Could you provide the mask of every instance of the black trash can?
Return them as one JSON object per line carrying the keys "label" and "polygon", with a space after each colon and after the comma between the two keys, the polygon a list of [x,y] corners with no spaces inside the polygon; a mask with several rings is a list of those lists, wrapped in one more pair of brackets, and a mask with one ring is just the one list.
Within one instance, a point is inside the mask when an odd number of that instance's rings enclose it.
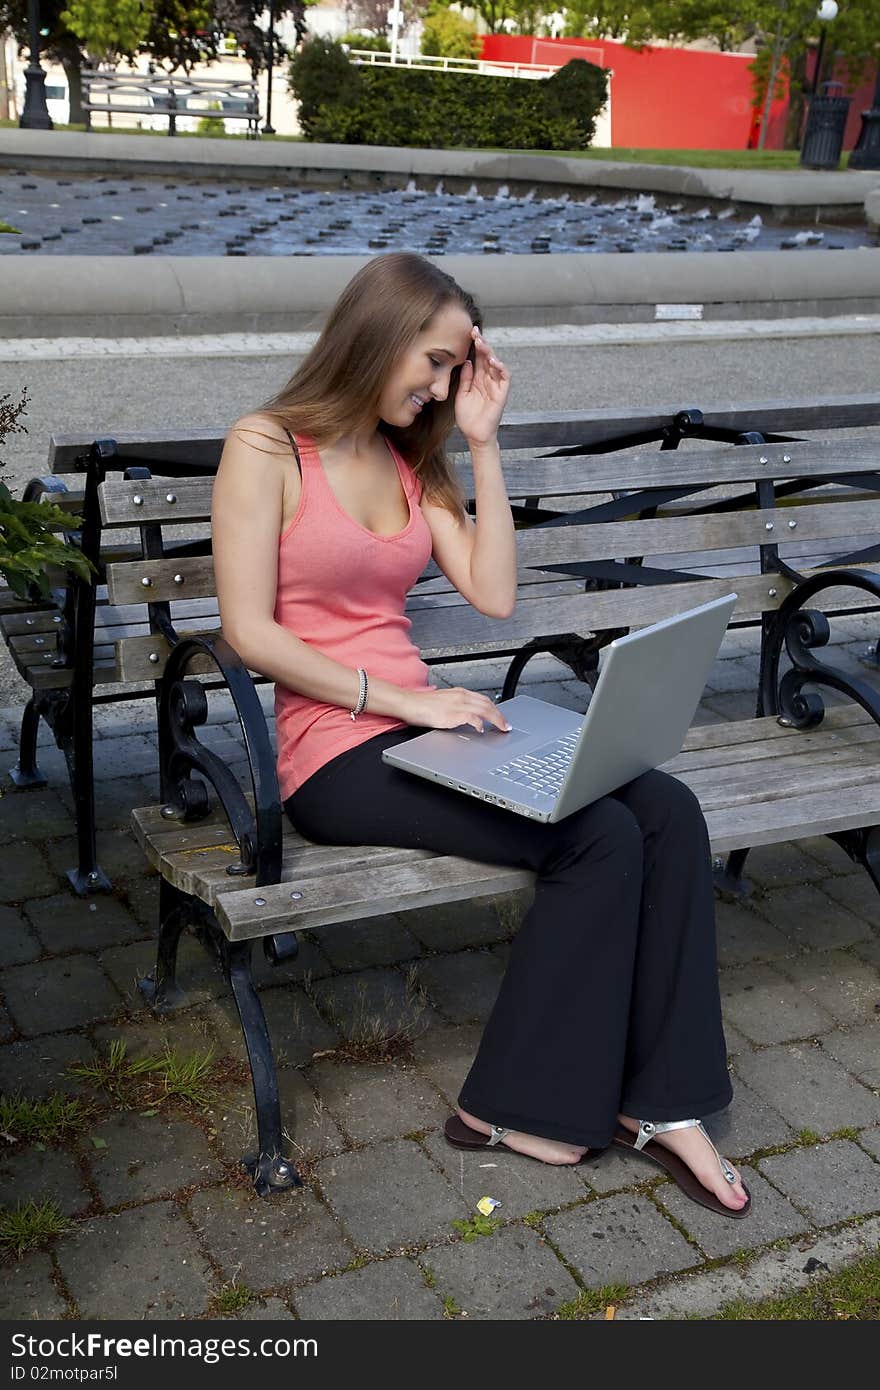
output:
{"label": "black trash can", "polygon": [[837,169],[840,162],[845,130],[851,98],[839,95],[831,95],[831,90],[842,91],[842,83],[824,83],[820,95],[814,95],[811,99],[800,159],[800,165],[815,169]]}

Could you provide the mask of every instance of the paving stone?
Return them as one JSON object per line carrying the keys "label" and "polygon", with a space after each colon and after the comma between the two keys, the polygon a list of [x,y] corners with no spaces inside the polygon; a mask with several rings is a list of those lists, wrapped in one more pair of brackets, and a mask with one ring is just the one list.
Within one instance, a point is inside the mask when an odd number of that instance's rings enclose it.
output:
{"label": "paving stone", "polygon": [[821,1033],[834,1024],[830,1014],[788,981],[778,969],[766,964],[759,964],[721,972],[721,996],[725,1017],[730,1017],[746,1036],[756,1043],[775,1043]]}
{"label": "paving stone", "polygon": [[[156,963],[156,941],[151,938],[104,950],[101,955],[102,964],[131,1009],[147,1009],[148,1005],[138,986],[138,981],[153,973]],[[177,982],[184,991],[187,1007],[227,993],[227,986],[215,960],[193,935],[185,931],[180,940],[177,959]]]}
{"label": "paving stone", "polygon": [[739,1300],[752,1302],[785,1294],[807,1287],[829,1271],[836,1271],[865,1255],[878,1240],[877,1223],[868,1221],[864,1226],[802,1239],[792,1247],[768,1250],[744,1266],[731,1265],[676,1278],[662,1287],[633,1300],[617,1310],[618,1320],[643,1318],[660,1319],[710,1318],[726,1304]]}
{"label": "paving stone", "polygon": [[823,891],[831,898],[876,929],[880,926],[880,905],[876,888],[863,868],[857,865],[851,866],[858,871],[851,874],[823,880],[820,885]]}
{"label": "paving stone", "polygon": [[83,899],[68,893],[28,901],[23,908],[47,951],[55,953],[78,949],[90,950],[125,942],[145,936],[145,929],[137,920],[113,895],[102,894]]}
{"label": "paving stone", "polygon": [[94,747],[94,763],[95,777],[102,782],[118,777],[128,777],[154,773],[158,767],[158,755],[155,741],[139,735],[129,734],[117,738],[96,740]]}
{"label": "paving stone", "polygon": [[83,1319],[105,1320],[124,1319],[176,1319],[201,1315],[207,1306],[213,1274],[199,1251],[195,1236],[181,1213],[172,1202],[157,1202],[112,1215],[92,1218],[55,1246],[61,1273]]}
{"label": "paving stone", "polygon": [[147,1056],[160,1057],[170,1048],[185,1056],[204,1055],[212,1051],[215,1058],[220,1058],[221,1054],[206,1022],[193,1010],[184,1009],[159,1016],[147,1012],[138,1023],[125,1021],[95,1028],[92,1035],[96,1047],[103,1056],[108,1055],[112,1044],[118,1041],[125,1042],[126,1057],[130,1062]]}
{"label": "paving stone", "polygon": [[425,1031],[431,1022],[431,1014],[414,972],[403,973],[389,969],[372,968],[316,982],[312,991],[313,997],[322,1014],[337,1033],[347,1038],[403,1035],[414,1037]]}
{"label": "paving stone", "polygon": [[773,961],[793,953],[794,948],[790,940],[755,911],[746,906],[716,902],[716,913],[718,953],[719,964],[723,967],[743,965],[756,961]]}
{"label": "paving stone", "polygon": [[34,960],[42,954],[43,948],[21,911],[10,907],[0,907],[0,967],[24,963]]}
{"label": "paving stone", "polygon": [[3,872],[0,878],[0,902],[19,902],[42,895],[47,895],[56,891],[56,881],[47,861],[36,845],[21,840],[14,842],[14,854],[8,844],[4,847]]}
{"label": "paving stone", "polygon": [[17,1204],[33,1200],[36,1204],[52,1198],[65,1216],[74,1216],[86,1210],[92,1202],[92,1196],[85,1186],[78,1164],[68,1151],[48,1146],[41,1150],[32,1145],[23,1145],[10,1149],[7,1145],[0,1159],[0,1208],[12,1208]]}
{"label": "paving stone", "polygon": [[720,693],[733,692],[748,692],[754,705],[754,693],[758,687],[759,677],[759,657],[751,654],[746,656],[727,658],[714,663],[707,682],[707,690]]}
{"label": "paving stone", "polygon": [[390,915],[386,915],[351,924],[336,925],[321,934],[324,953],[337,970],[358,970],[370,966],[379,966],[410,960],[420,954],[419,942],[403,924],[402,920]]}
{"label": "paving stone", "polygon": [[191,1184],[202,1183],[220,1175],[220,1169],[203,1132],[196,1124],[186,1120],[166,1118],[162,1113],[146,1116],[130,1111],[112,1116],[89,1131],[88,1140],[103,1140],[106,1146],[89,1151],[89,1145],[83,1145],[95,1185],[105,1205],[110,1207],[133,1201],[146,1201],[161,1195],[173,1193]]}
{"label": "paving stone", "polygon": [[439,1295],[453,1298],[468,1320],[529,1320],[548,1317],[561,1305],[576,1297],[580,1291],[569,1273],[535,1231],[523,1226],[512,1226],[471,1242],[462,1241],[427,1251],[421,1262],[430,1269]]}
{"label": "paving stone", "polygon": [[[279,1066],[300,1066],[311,1062],[314,1053],[332,1049],[339,1041],[339,1035],[318,1013],[311,1000],[299,986],[283,986],[262,991],[260,996],[276,1061]],[[241,1039],[240,1025],[236,1032]]]}
{"label": "paving stone", "polygon": [[82,1095],[83,1083],[78,1079],[69,1075],[69,1067],[76,1062],[93,1062],[95,1054],[89,1039],[83,1035],[75,1033],[63,1033],[30,1041],[17,1041],[0,1048],[0,1092],[11,1093],[20,1092],[29,1098],[41,1098],[53,1092]]}
{"label": "paving stone", "polygon": [[521,910],[511,893],[502,900],[483,899],[469,903],[460,902],[436,905],[408,913],[402,919],[422,944],[430,950],[443,952],[458,951],[468,947],[490,944],[507,937],[516,929],[521,919]]}
{"label": "paving stone", "polygon": [[76,954],[34,964],[14,967],[0,973],[0,984],[12,1016],[23,1034],[33,1036],[44,1032],[65,1030],[117,1014],[121,1007],[120,997],[91,955]]}
{"label": "paving stone", "polygon": [[[100,780],[96,802],[96,820],[99,831],[107,831],[119,829],[130,830],[131,814],[134,808],[155,804],[159,799],[158,760],[152,776],[123,776]],[[132,856],[132,870],[140,862],[147,871],[147,860],[138,847]],[[107,744],[107,752],[112,754],[113,744]]]}
{"label": "paving stone", "polygon": [[586,711],[592,692],[589,686],[575,679],[568,681],[536,681],[528,686],[528,694],[534,698],[549,702],[582,714]]}
{"label": "paving stone", "polygon": [[534,1211],[552,1211],[583,1199],[587,1193],[581,1165],[572,1166],[538,1163],[500,1148],[485,1152],[470,1152],[456,1149],[447,1142],[441,1133],[433,1133],[423,1140],[424,1148],[474,1214],[477,1202],[484,1196],[491,1196],[503,1203],[497,1215],[507,1220],[518,1218]]}
{"label": "paving stone", "polygon": [[[277,1073],[279,1089],[285,1155],[293,1159],[310,1158],[343,1148],[346,1142],[327,1108],[308,1086],[298,1070],[291,1068],[280,1068]],[[220,1103],[206,1111],[206,1118],[226,1160],[236,1162],[256,1148],[256,1130],[253,1089],[250,1081],[244,1084],[224,1087]]]}
{"label": "paving stone", "polygon": [[400,1320],[436,1320],[445,1317],[443,1305],[435,1292],[428,1288],[420,1269],[410,1259],[397,1258],[371,1263],[366,1267],[323,1279],[318,1283],[298,1291],[294,1299],[300,1319],[310,1320],[366,1320],[386,1322]]}
{"label": "paving stone", "polygon": [[853,954],[859,958],[880,969],[880,938],[873,938],[873,939],[858,943],[853,948]]}
{"label": "paving stone", "polygon": [[789,885],[798,887],[813,881],[819,881],[825,876],[821,866],[796,843],[783,842],[777,844],[758,846],[750,850],[745,869],[746,876],[766,891]]}
{"label": "paving stone", "polygon": [[478,1023],[457,1025],[438,1023],[416,1039],[413,1045],[413,1054],[416,1064],[434,1083],[448,1099],[452,1106],[456,1105],[461,1088],[475,1057],[483,1032],[483,1025]]}
{"label": "paving stone", "polygon": [[[854,862],[836,841],[827,836],[817,836],[798,842],[803,851],[823,864],[829,872],[837,876],[866,876],[863,868]],[[824,891],[830,891],[826,882],[823,878],[822,885]]]}
{"label": "paving stone", "polygon": [[325,1159],[315,1169],[323,1194],[351,1236],[361,1247],[379,1251],[449,1236],[452,1232],[450,1221],[468,1216],[467,1205],[436,1170],[418,1144],[407,1139],[377,1144],[370,1148]]}
{"label": "paving stone", "polygon": [[794,1132],[777,1111],[748,1087],[741,1079],[735,1078],[733,1102],[725,1110],[704,1118],[704,1124],[716,1146],[732,1158],[746,1157],[756,1150],[790,1142],[794,1136]]}
{"label": "paving stone", "polygon": [[832,900],[816,886],[792,886],[782,890],[776,890],[765,894],[758,905],[761,912],[765,916],[798,946],[823,950],[845,946],[870,938],[871,930],[864,921]]}
{"label": "paving stone", "polygon": [[577,1169],[591,1188],[602,1194],[632,1187],[636,1184],[660,1175],[660,1170],[646,1161],[636,1158],[613,1145],[589,1159]]}
{"label": "paving stone", "polygon": [[217,1188],[194,1195],[190,1205],[193,1218],[213,1259],[219,1264],[226,1278],[240,1281],[255,1291],[312,1278],[348,1264],[355,1252],[308,1187],[299,1187],[265,1199],[246,1188],[225,1189]]}
{"label": "paving stone", "polygon": [[870,1021],[857,1028],[836,1031],[822,1036],[824,1050],[841,1063],[867,1086],[880,1091],[880,1014],[874,1014]]}
{"label": "paving stone", "polygon": [[870,1151],[876,1158],[880,1159],[880,1126],[874,1126],[862,1131],[859,1136],[859,1143]]}
{"label": "paving stone", "polygon": [[677,1271],[703,1262],[699,1252],[684,1239],[647,1198],[633,1194],[620,1194],[599,1199],[545,1220],[545,1231],[566,1262],[577,1270],[588,1286],[595,1287],[613,1283],[638,1284],[665,1272]]}
{"label": "paving stone", "polygon": [[117,739],[135,734],[146,736],[155,741],[157,718],[155,701],[150,690],[143,698],[117,701],[106,705],[99,711],[95,723],[96,739]]}
{"label": "paving stone", "polygon": [[784,1197],[774,1190],[756,1169],[748,1165],[738,1165],[743,1180],[751,1193],[752,1207],[748,1216],[739,1220],[724,1218],[693,1202],[674,1184],[666,1184],[655,1193],[663,1206],[684,1228],[709,1258],[719,1258],[730,1255],[739,1250],[750,1250],[781,1238],[786,1238],[812,1231],[812,1224]]}
{"label": "paving stone", "polygon": [[[109,878],[115,890],[124,884],[150,874],[151,870],[146,859],[128,828],[120,827],[98,831],[96,841],[97,860],[100,867]],[[51,841],[45,848],[51,867],[59,882],[69,891],[68,872],[78,864],[78,851],[76,839],[71,836]]]}
{"label": "paving stone", "polygon": [[745,1050],[751,1050],[752,1044],[735,1026],[729,1019],[723,1017],[723,1025],[728,1057],[734,1056],[739,1052]]}
{"label": "paving stone", "polygon": [[484,950],[462,952],[421,961],[417,967],[418,977],[430,1000],[451,1022],[460,1023],[487,1019],[497,997],[504,971],[502,964],[491,952]]}
{"label": "paving stone", "polygon": [[859,1127],[871,1124],[880,1119],[880,1096],[874,1095],[850,1077],[842,1067],[822,1050],[799,1044],[739,1056],[736,1061],[736,1071],[746,1083],[772,1104],[796,1131],[806,1127],[823,1136],[845,1126]]}
{"label": "paving stone", "polygon": [[128,882],[117,891],[117,896],[126,902],[131,912],[146,929],[155,936],[158,930],[159,884],[159,875],[152,873]]}
{"label": "paving stone", "polygon": [[5,841],[11,838],[38,841],[71,833],[71,816],[66,804],[51,786],[18,791],[9,791],[4,787],[0,803],[0,840]]}
{"label": "paving stone", "polygon": [[10,1040],[14,1037],[17,1030],[9,1014],[5,1008],[0,1007],[0,1043],[4,1043]]}
{"label": "paving stone", "polygon": [[365,1143],[441,1126],[449,1114],[449,1107],[418,1072],[393,1063],[374,1065],[341,1064],[328,1059],[317,1062],[310,1070],[310,1079],[321,1100],[345,1132],[356,1144]]}
{"label": "paving stone", "polygon": [[67,1313],[67,1305],[54,1286],[52,1261],[46,1253],[34,1252],[24,1256],[21,1260],[5,1266],[0,1284],[0,1318],[4,1321],[45,1321],[62,1319]]}
{"label": "paving stone", "polygon": [[880,975],[876,969],[853,958],[851,954],[841,951],[814,952],[786,961],[780,965],[780,970],[795,981],[802,993],[830,1013],[835,1019],[844,1024],[856,1024],[877,1016],[875,1011],[880,1002]]}
{"label": "paving stone", "polygon": [[703,697],[702,704],[727,720],[736,721],[755,718],[756,699],[754,691],[739,691],[713,694]]}
{"label": "paving stone", "polygon": [[880,1207],[880,1165],[854,1143],[846,1140],[834,1140],[826,1143],[759,1160],[760,1171],[819,1225],[824,1226],[861,1214],[876,1213]]}
{"label": "paving stone", "polygon": [[240,1321],[278,1321],[294,1320],[293,1315],[283,1301],[276,1297],[271,1297],[262,1302],[254,1302],[241,1312],[238,1316]]}

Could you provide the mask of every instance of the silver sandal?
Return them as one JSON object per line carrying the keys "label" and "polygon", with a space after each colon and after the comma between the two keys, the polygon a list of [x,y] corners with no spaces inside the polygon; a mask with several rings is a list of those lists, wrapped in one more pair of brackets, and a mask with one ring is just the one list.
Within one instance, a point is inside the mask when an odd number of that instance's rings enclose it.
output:
{"label": "silver sandal", "polygon": [[728,1207],[702,1184],[684,1161],[669,1149],[653,1142],[658,1136],[671,1131],[696,1127],[709,1144],[715,1154],[725,1180],[731,1185],[736,1183],[737,1175],[728,1161],[718,1151],[700,1120],[693,1118],[668,1122],[640,1120],[638,1135],[618,1126],[612,1142],[618,1146],[641,1152],[669,1173],[679,1187],[690,1199],[714,1212],[734,1218],[743,1218],[751,1210],[751,1197],[747,1187],[742,1183],[748,1198],[741,1208]]}

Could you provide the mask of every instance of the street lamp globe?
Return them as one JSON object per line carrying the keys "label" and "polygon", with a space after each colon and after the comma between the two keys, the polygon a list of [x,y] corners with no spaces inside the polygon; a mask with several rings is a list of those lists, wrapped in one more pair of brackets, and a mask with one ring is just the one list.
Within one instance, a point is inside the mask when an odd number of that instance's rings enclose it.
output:
{"label": "street lamp globe", "polygon": [[839,7],[835,0],[823,0],[817,11],[817,17],[820,21],[829,22],[835,19],[839,12]]}

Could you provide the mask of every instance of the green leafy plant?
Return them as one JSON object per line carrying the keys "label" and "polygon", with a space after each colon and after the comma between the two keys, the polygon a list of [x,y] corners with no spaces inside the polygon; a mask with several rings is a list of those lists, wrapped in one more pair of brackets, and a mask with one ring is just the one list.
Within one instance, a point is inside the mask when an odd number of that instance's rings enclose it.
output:
{"label": "green leafy plant", "polygon": [[453,1219],[452,1226],[462,1237],[465,1242],[472,1242],[481,1237],[491,1236],[501,1224],[499,1219],[491,1216],[487,1217],[477,1213],[471,1220]]}
{"label": "green leafy plant", "polygon": [[[92,570],[90,563],[75,545],[67,543],[61,533],[69,533],[81,525],[81,519],[48,502],[26,502],[15,499],[4,482],[0,479],[0,572],[11,590],[21,599],[47,598],[51,587],[50,568],[55,567],[74,573],[87,580]],[[0,397],[0,447],[11,434],[27,432],[20,418],[26,411],[28,396],[25,390],[16,403],[8,393]]]}
{"label": "green leafy plant", "polygon": [[20,235],[21,233],[20,229],[16,228],[2,220],[0,220],[0,234],[5,233]]}
{"label": "green leafy plant", "polygon": [[230,1317],[242,1311],[254,1302],[256,1295],[245,1285],[233,1282],[223,1286],[213,1297],[211,1301],[211,1311],[214,1317]]}
{"label": "green leafy plant", "polygon": [[429,5],[424,17],[421,44],[421,52],[426,55],[456,58],[478,58],[481,47],[476,26],[462,15],[435,1]]}
{"label": "green leafy plant", "polygon": [[171,1101],[180,1101],[200,1109],[210,1108],[217,1100],[213,1077],[214,1065],[213,1049],[203,1053],[184,1054],[168,1046],[162,1054],[129,1059],[125,1039],[116,1039],[111,1044],[108,1054],[91,1063],[75,1063],[69,1068],[72,1074],[105,1090],[119,1103],[132,1107],[145,1107],[145,1113],[155,1113],[158,1108]]}
{"label": "green leafy plant", "polygon": [[18,1204],[15,1208],[0,1211],[0,1258],[20,1258],[29,1251],[39,1247],[68,1229],[70,1223],[61,1213],[55,1201],[47,1199],[39,1203],[32,1200]]}
{"label": "green leafy plant", "polygon": [[[207,116],[199,119],[196,128],[196,133],[201,136],[225,136],[225,124],[221,117]],[[223,109],[219,102],[209,102],[209,109],[219,111]]]}

